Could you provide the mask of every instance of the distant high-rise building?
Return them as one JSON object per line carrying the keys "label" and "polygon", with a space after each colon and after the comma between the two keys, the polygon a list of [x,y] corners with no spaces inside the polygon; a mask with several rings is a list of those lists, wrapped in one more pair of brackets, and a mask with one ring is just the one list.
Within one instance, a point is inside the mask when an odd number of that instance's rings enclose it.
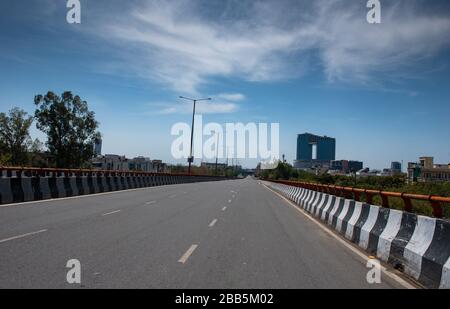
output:
{"label": "distant high-rise building", "polygon": [[296,160],[293,165],[298,168],[311,168],[318,167],[329,166],[331,161],[335,160],[336,144],[335,138],[324,136],[319,136],[308,133],[299,134],[297,138],[297,153]]}
{"label": "distant high-rise building", "polygon": [[95,141],[94,148],[94,156],[101,156],[102,154],[102,139],[98,139]]}
{"label": "distant high-rise building", "polygon": [[391,165],[391,174],[393,175],[400,174],[402,171],[402,164],[399,162],[392,162]]}

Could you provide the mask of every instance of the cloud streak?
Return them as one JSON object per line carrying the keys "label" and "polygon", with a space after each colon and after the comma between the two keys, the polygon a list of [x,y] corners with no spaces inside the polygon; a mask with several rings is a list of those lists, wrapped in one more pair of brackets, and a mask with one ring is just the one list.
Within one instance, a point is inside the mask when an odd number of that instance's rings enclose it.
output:
{"label": "cloud streak", "polygon": [[[196,114],[222,114],[233,113],[239,110],[239,105],[235,103],[231,102],[217,103],[206,101],[201,101],[196,104]],[[177,114],[192,114],[192,103],[187,102],[171,103],[157,102],[159,103],[150,103],[149,106],[155,111],[151,112],[162,115]]]}
{"label": "cloud streak", "polygon": [[[359,85],[396,83],[403,79],[423,73],[427,60],[448,47],[450,32],[450,18],[445,13],[422,11],[423,1],[397,1],[393,3],[382,2],[382,25],[371,25],[366,22],[367,9],[364,1],[325,0],[309,1],[253,1],[244,3],[236,1],[153,1],[139,2],[139,7],[132,6],[112,25],[109,20],[100,20],[96,30],[105,40],[120,47],[127,70],[133,70],[138,76],[156,81],[174,91],[189,94],[199,94],[204,86],[219,78],[235,78],[251,82],[270,82],[297,77],[317,71],[322,72],[325,80],[332,83],[340,82]],[[209,108],[226,111],[234,110],[236,103],[225,103],[212,107],[205,103],[205,110]],[[233,94],[223,94],[222,100],[240,101],[238,97],[233,98]]]}

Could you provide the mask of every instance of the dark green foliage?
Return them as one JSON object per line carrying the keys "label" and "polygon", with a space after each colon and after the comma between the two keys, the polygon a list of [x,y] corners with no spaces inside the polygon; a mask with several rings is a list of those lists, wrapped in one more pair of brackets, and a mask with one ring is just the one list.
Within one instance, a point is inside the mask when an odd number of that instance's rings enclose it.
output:
{"label": "dark green foliage", "polygon": [[24,165],[28,162],[28,151],[32,144],[32,141],[29,134],[29,129],[33,121],[33,117],[28,116],[26,112],[18,108],[14,108],[10,110],[8,115],[4,113],[0,113],[0,164],[5,164],[17,166]]}
{"label": "dark green foliage", "polygon": [[97,131],[98,123],[95,119],[95,113],[89,110],[87,102],[82,100],[79,96],[75,96],[70,92],[64,92],[61,98],[52,92],[48,92],[45,96],[41,95],[37,95],[34,100],[37,107],[35,113],[35,117],[37,121],[37,128],[47,134],[47,146],[50,153],[55,161],[56,167],[63,168],[76,168],[80,167],[93,156],[93,146],[97,138],[100,138],[100,133]]}

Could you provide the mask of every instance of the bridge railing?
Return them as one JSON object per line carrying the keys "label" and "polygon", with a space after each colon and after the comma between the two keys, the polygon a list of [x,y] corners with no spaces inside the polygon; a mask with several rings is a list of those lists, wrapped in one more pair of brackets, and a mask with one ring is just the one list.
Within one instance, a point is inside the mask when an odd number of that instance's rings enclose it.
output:
{"label": "bridge railing", "polygon": [[83,169],[70,169],[48,168],[20,167],[10,167],[0,166],[0,177],[4,176],[9,177],[20,177],[24,176],[29,177],[35,176],[46,177],[59,177],[64,176],[68,177],[73,176],[157,176],[183,176],[200,177],[223,178],[227,178],[224,176],[193,174],[175,173],[161,173],[138,171],[109,170]]}
{"label": "bridge railing", "polygon": [[413,212],[413,205],[412,201],[419,201],[428,202],[432,208],[434,217],[438,218],[442,218],[444,214],[443,211],[443,205],[450,205],[450,197],[444,197],[433,195],[425,195],[402,192],[394,192],[379,190],[365,189],[332,185],[327,185],[314,183],[294,181],[264,179],[264,180],[307,189],[351,199],[358,201],[362,201],[362,197],[365,196],[365,202],[369,204],[374,204],[374,197],[378,196],[381,200],[381,206],[387,208],[391,208],[391,204],[388,198],[400,198],[403,202],[403,210],[407,212]]}

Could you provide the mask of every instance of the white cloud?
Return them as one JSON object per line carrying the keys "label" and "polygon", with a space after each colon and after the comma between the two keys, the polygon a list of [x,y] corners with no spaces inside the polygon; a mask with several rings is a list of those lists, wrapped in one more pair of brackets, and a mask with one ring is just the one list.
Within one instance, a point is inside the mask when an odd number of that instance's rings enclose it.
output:
{"label": "white cloud", "polygon": [[221,99],[229,101],[237,102],[245,100],[245,95],[238,93],[222,93],[214,96],[214,98]]}
{"label": "white cloud", "polygon": [[[231,113],[235,112],[239,110],[239,106],[238,102],[240,102],[246,99],[245,95],[238,93],[221,93],[212,96],[212,101],[200,101],[196,103],[196,112],[200,114],[222,114]],[[156,113],[161,114],[188,114],[192,113],[192,103],[180,100],[181,101],[176,103],[162,102],[156,102],[148,104],[152,109],[156,109]]]}
{"label": "white cloud", "polygon": [[398,1],[396,5],[387,6],[383,1],[382,24],[368,24],[365,20],[357,6],[344,7],[340,5],[341,1],[333,1],[330,5],[322,7],[316,18],[314,26],[310,26],[309,34],[318,39],[317,45],[320,50],[320,56],[325,74],[329,81],[343,81],[367,84],[373,82],[378,83],[379,75],[385,81],[392,81],[411,77],[411,72],[424,73],[423,68],[417,69],[423,60],[432,56],[449,45],[450,25],[450,18],[446,16],[429,16],[421,15],[415,8],[414,1],[408,1],[412,6],[405,6],[405,2]]}
{"label": "white cloud", "polygon": [[[202,101],[196,103],[196,114],[224,114],[231,113],[235,112],[239,110],[239,105],[235,103],[231,102],[222,102]],[[165,115],[172,114],[191,114],[193,106],[191,102],[185,102],[181,101],[176,103],[167,103],[159,102],[147,104],[151,109],[150,113],[155,114],[153,113]]]}
{"label": "white cloud", "polygon": [[[142,77],[157,81],[180,93],[198,94],[199,88],[217,77],[231,77],[253,82],[271,81],[298,76],[319,68],[329,82],[348,82],[354,84],[382,84],[413,76],[424,70],[418,66],[448,46],[450,34],[450,18],[444,14],[424,13],[417,1],[382,2],[382,25],[367,24],[365,1],[317,0],[312,3],[308,1],[256,1],[249,3],[233,2],[219,2],[223,7],[211,12],[209,6],[220,5],[199,1],[148,1],[122,13],[122,17],[117,20],[105,19],[94,29],[106,40],[116,45],[125,58],[126,69]],[[224,93],[222,99],[228,101],[240,101],[240,97]],[[218,104],[212,109],[232,110],[234,105],[227,103],[222,105]]]}
{"label": "white cloud", "polygon": [[204,101],[206,102],[200,102],[197,106],[197,113],[202,114],[210,114],[225,113],[229,113],[236,112],[238,109],[238,105],[234,103],[215,103]]}

